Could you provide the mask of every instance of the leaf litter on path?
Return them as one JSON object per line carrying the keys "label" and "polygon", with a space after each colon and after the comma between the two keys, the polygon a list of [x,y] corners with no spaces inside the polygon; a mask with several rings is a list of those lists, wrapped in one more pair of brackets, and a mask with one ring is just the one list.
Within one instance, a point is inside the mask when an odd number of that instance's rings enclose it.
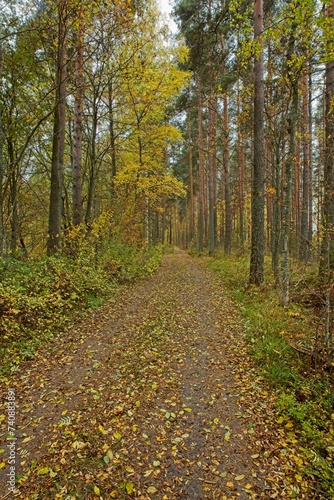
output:
{"label": "leaf litter on path", "polygon": [[[149,279],[126,288],[116,298],[96,311],[82,324],[60,336],[32,360],[22,363],[16,373],[2,385],[13,387],[16,393],[17,493],[15,497],[25,499],[146,499],[259,499],[282,498],[314,499],[322,497],[313,493],[312,486],[302,474],[298,444],[292,432],[278,425],[271,395],[249,358],[237,309],[224,292],[219,279],[180,250],[164,257],[161,268]],[[1,490],[6,492],[6,456],[0,479]],[[2,449],[6,448],[6,419],[1,421]],[[2,401],[6,400],[6,386]]]}

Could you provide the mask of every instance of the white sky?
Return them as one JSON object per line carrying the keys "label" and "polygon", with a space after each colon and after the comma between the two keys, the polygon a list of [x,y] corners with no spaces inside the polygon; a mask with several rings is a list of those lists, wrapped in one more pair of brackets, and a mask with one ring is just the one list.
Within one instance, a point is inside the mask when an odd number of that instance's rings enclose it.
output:
{"label": "white sky", "polygon": [[171,17],[170,14],[172,7],[168,0],[158,0],[158,5],[162,13],[166,15],[170,29],[171,29],[172,33],[176,33],[177,29],[177,27],[175,23]]}

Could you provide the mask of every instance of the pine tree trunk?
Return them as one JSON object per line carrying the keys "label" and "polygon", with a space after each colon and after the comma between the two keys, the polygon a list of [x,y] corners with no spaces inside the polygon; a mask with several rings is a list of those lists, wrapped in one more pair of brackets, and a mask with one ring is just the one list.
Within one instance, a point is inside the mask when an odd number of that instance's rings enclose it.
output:
{"label": "pine tree trunk", "polygon": [[313,164],[312,157],[312,83],[311,76],[312,70],[311,61],[310,63],[309,86],[309,124],[310,136],[309,141],[310,157],[309,164],[310,168],[309,173],[309,204],[308,202],[309,208],[309,225],[308,240],[311,246],[313,235],[313,175],[312,162]]}
{"label": "pine tree trunk", "polygon": [[229,124],[228,101],[227,94],[225,93],[223,98],[224,118],[224,125],[223,129],[224,141],[224,156],[223,154],[224,162],[224,173],[225,201],[225,225],[224,246],[224,250],[225,254],[230,254],[232,245],[232,220],[231,197],[231,190],[230,167],[230,159],[229,136]]}
{"label": "pine tree trunk", "polygon": [[300,133],[296,135],[295,159],[294,162],[293,185],[294,183],[293,192],[292,220],[294,223],[295,235],[293,248],[291,249],[295,257],[298,257],[299,245],[300,234],[301,226],[301,195],[300,197],[302,184],[301,181],[301,164],[300,160],[301,156],[301,148]]}
{"label": "pine tree trunk", "polygon": [[213,96],[211,91],[210,96],[208,107],[208,175],[208,190],[209,212],[208,239],[209,255],[213,255],[215,248],[215,239],[216,241],[215,232],[214,207],[215,207],[214,186],[214,145],[215,141],[214,132],[214,125]]}
{"label": "pine tree trunk", "polygon": [[245,242],[245,231],[244,214],[244,210],[245,170],[245,155],[244,136],[242,128],[242,124],[240,120],[241,107],[240,102],[240,96],[239,81],[238,83],[237,103],[238,115],[238,135],[237,148],[238,170],[238,203],[239,225],[239,243],[242,249]]}
{"label": "pine tree trunk", "polygon": [[[334,90],[334,61],[329,61],[326,63],[325,76],[325,86],[326,90],[325,107],[325,117],[326,121],[325,132],[325,141],[324,189],[323,210],[322,226],[323,230],[323,238],[321,246],[320,277],[324,286],[326,298],[325,339],[325,344],[329,354],[330,361],[333,356],[333,328],[332,324],[333,320],[334,298],[333,286],[334,274],[334,112],[333,108]],[[332,0],[331,5],[326,12],[326,16],[332,20],[334,17],[334,0]]]}
{"label": "pine tree trunk", "polygon": [[199,158],[199,181],[198,204],[198,233],[197,237],[198,243],[198,251],[201,253],[204,249],[204,193],[205,187],[204,164],[204,147],[203,140],[202,107],[201,84],[200,79],[198,79],[198,136]]}
{"label": "pine tree trunk", "polygon": [[[263,79],[264,71],[262,42],[260,41],[260,49],[255,56],[254,61],[254,153],[253,168],[251,217],[252,221],[251,240],[250,276],[249,280],[251,284],[259,285],[263,282],[264,276],[264,170],[264,83]],[[263,29],[263,5],[262,0],[255,0],[254,7],[254,39],[259,42]]]}
{"label": "pine tree trunk", "polygon": [[192,142],[191,123],[190,110],[188,113],[188,151],[189,173],[189,243],[193,241],[194,235],[194,229],[195,225],[194,216],[194,203],[193,168],[193,153]]}
{"label": "pine tree trunk", "polygon": [[[325,112],[326,116],[325,129],[325,135],[326,139],[325,150],[324,185],[323,216],[323,227],[324,235],[322,243],[321,260],[320,270],[323,275],[327,271],[331,273],[334,269],[334,112],[333,108],[334,88],[334,60],[326,63],[326,75],[325,79],[326,93],[326,107]],[[333,1],[332,9],[328,9],[328,17],[333,17],[334,5]]]}
{"label": "pine tree trunk", "polygon": [[218,233],[217,210],[217,97],[215,94],[212,99],[213,111],[213,142],[212,147],[213,175],[213,214],[214,236],[215,240],[214,242],[215,250],[218,246]]}

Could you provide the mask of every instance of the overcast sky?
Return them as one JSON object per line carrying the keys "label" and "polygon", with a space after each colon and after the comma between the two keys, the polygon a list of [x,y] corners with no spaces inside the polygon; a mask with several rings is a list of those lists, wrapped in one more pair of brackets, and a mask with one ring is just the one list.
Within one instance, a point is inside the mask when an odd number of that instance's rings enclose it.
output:
{"label": "overcast sky", "polygon": [[169,0],[158,0],[158,3],[161,11],[165,14],[166,14],[169,19],[169,25],[172,32],[174,33],[178,30],[177,29],[175,22],[171,19],[170,14],[172,7],[169,2]]}

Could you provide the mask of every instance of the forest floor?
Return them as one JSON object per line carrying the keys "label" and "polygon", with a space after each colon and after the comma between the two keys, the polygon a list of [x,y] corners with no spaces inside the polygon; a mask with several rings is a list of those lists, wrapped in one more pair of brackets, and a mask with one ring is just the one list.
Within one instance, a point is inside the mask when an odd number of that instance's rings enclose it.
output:
{"label": "forest floor", "polygon": [[[123,288],[118,295],[93,313],[81,324],[55,339],[32,359],[21,364],[18,369],[2,386],[1,434],[0,477],[0,498],[45,499],[123,499],[128,498],[153,499],[253,499],[287,498],[310,499],[323,498],[314,492],[312,483],[301,472],[304,463],[291,429],[281,426],[273,402],[274,397],[249,356],[239,313],[236,307],[224,291],[218,277],[184,252],[177,250],[164,257],[161,268],[148,279]],[[16,403],[15,440],[6,441],[8,418],[4,404],[8,398],[9,388],[15,393]],[[8,492],[9,465],[7,461],[9,446],[15,442],[17,489],[15,494]]]}

